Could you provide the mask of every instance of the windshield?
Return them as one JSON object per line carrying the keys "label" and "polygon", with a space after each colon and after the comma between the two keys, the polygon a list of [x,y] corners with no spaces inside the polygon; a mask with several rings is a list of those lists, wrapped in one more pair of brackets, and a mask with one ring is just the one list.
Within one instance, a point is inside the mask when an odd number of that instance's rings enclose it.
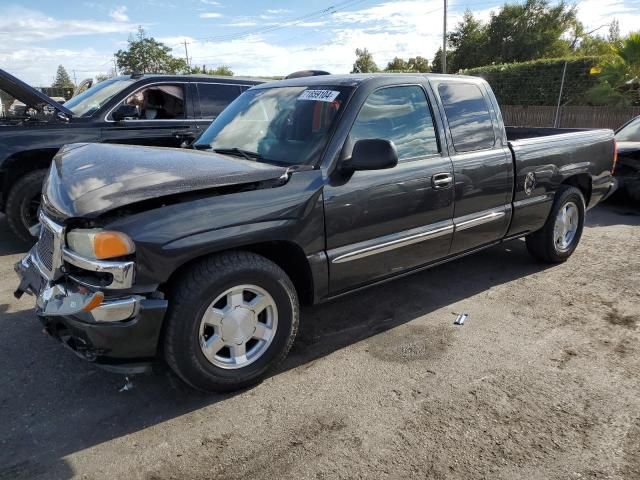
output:
{"label": "windshield", "polygon": [[640,142],[640,116],[633,121],[628,124],[619,131],[615,136],[616,140],[622,142]]}
{"label": "windshield", "polygon": [[352,88],[326,86],[328,87],[278,87],[250,90],[241,95],[223,111],[195,143],[195,148],[207,147],[214,150],[239,151],[251,154],[258,160],[286,165],[315,164],[328,140],[329,133],[340,111],[344,106]]}
{"label": "windshield", "polygon": [[91,115],[105,104],[120,92],[135,82],[135,79],[127,78],[115,78],[103,81],[91,88],[65,102],[65,107],[72,111],[77,116],[82,117],[86,117]]}

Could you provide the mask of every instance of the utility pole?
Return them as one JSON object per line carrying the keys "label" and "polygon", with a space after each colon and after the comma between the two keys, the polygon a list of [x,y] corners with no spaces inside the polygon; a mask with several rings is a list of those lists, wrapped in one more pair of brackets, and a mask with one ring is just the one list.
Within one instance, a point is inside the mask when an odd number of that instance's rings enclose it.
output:
{"label": "utility pole", "polygon": [[443,27],[443,34],[442,57],[442,73],[447,73],[446,53],[447,39],[447,8],[448,0],[444,0],[444,4]]}
{"label": "utility pole", "polygon": [[114,53],[113,60],[114,68],[114,72],[115,76],[118,76],[118,73],[117,62],[115,54]]}
{"label": "utility pole", "polygon": [[185,56],[186,62],[188,67],[190,67],[190,63],[188,53],[187,44],[188,46],[186,39],[184,39]]}
{"label": "utility pole", "polygon": [[77,86],[77,82],[75,69],[73,69],[72,72],[73,72],[74,84],[75,85]]}

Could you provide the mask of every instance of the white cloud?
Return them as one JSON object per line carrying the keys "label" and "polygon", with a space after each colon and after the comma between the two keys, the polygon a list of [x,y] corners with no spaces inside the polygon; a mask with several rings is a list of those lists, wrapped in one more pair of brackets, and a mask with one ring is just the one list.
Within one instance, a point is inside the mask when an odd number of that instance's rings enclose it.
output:
{"label": "white cloud", "polygon": [[214,6],[218,6],[222,5],[218,2],[213,0],[199,0],[204,4]]}
{"label": "white cloud", "polygon": [[267,9],[266,12],[270,14],[280,14],[289,13],[292,11],[288,9]]}
{"label": "white cloud", "polygon": [[118,22],[128,22],[129,18],[126,12],[127,12],[127,7],[125,6],[117,6],[112,10],[110,11],[109,16],[113,19]]}
{"label": "white cloud", "polygon": [[205,18],[209,19],[216,18],[221,18],[223,15],[219,13],[215,12],[204,12],[206,13],[202,13],[198,16],[201,18]]}
{"label": "white cloud", "polygon": [[[578,18],[584,23],[588,30],[594,29],[606,24],[610,24],[613,19],[618,20],[620,27],[620,34],[625,35],[633,31],[638,31],[640,24],[640,8],[636,7],[626,6],[625,0],[585,0],[577,2],[578,14]],[[605,27],[597,32],[601,35],[606,35],[608,29]]]}
{"label": "white cloud", "polygon": [[11,7],[6,9],[0,8],[0,66],[27,82],[37,86],[49,85],[58,65],[63,64],[70,73],[75,70],[78,81],[101,72],[106,72],[112,65],[112,53],[120,47],[110,42],[104,44],[105,51],[100,51],[80,45],[76,48],[52,48],[45,46],[48,41],[77,36],[89,36],[96,39],[98,35],[116,33],[126,36],[130,32],[135,30],[137,25],[119,21],[100,21],[84,19],[59,19],[48,16],[40,12],[20,7]]}

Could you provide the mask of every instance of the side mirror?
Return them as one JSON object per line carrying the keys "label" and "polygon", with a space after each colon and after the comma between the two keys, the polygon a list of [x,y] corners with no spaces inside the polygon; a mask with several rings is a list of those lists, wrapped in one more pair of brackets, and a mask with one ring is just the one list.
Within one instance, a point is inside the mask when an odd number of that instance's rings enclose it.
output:
{"label": "side mirror", "polygon": [[112,116],[113,120],[118,121],[122,121],[126,119],[136,119],[140,117],[140,108],[136,105],[122,104],[112,112]]}
{"label": "side mirror", "polygon": [[343,169],[349,171],[358,171],[387,169],[395,167],[398,162],[398,156],[396,148],[392,141],[381,139],[363,139],[357,141],[354,146],[351,157],[343,163]]}

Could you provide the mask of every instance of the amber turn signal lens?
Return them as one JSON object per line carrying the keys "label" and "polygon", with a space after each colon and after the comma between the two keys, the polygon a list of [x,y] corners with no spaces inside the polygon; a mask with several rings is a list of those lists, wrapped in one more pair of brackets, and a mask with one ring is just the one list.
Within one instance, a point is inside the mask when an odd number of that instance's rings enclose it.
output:
{"label": "amber turn signal lens", "polygon": [[91,299],[83,309],[83,311],[88,312],[94,309],[100,305],[104,299],[104,294],[101,292],[95,292],[92,298]]}
{"label": "amber turn signal lens", "polygon": [[128,236],[118,232],[108,231],[99,232],[94,235],[93,244],[95,258],[102,259],[112,258],[127,255],[133,253],[135,250],[135,246]]}

